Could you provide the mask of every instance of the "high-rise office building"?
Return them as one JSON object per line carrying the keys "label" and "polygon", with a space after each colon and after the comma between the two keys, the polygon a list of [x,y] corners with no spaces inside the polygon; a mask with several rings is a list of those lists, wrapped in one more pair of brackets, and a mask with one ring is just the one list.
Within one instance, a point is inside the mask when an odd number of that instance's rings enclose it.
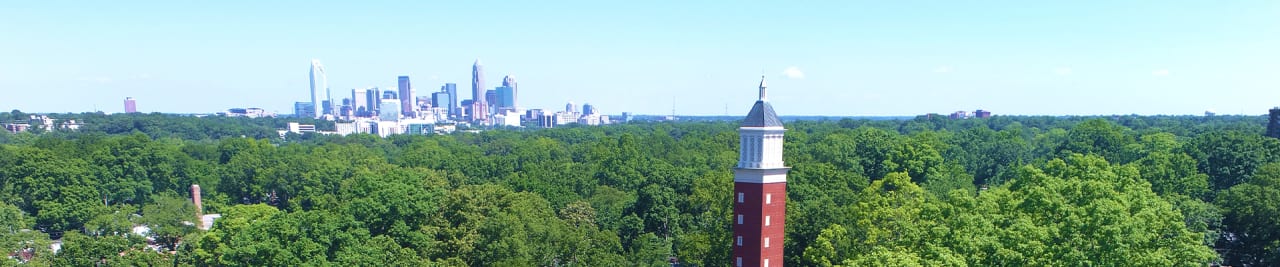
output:
{"label": "high-rise office building", "polygon": [[324,89],[327,95],[328,92],[327,79],[324,68],[318,59],[313,59],[311,63],[310,72],[309,70],[310,85],[311,101],[313,110],[310,114],[316,118],[323,116],[322,103],[319,101],[330,99],[331,96],[325,96],[322,98],[317,95],[317,83],[319,83],[319,88]]}
{"label": "high-rise office building", "polygon": [[401,113],[407,116],[412,116],[414,109],[414,99],[409,76],[398,76],[398,87]]}
{"label": "high-rise office building", "polygon": [[312,118],[316,117],[314,113],[315,111],[314,103],[310,102],[295,102],[294,109],[294,116],[301,118]]}
{"label": "high-rise office building", "polygon": [[[438,92],[432,94],[432,105],[435,107],[447,108],[451,106],[454,101],[450,96],[448,92]],[[453,114],[452,109],[447,113]]]}
{"label": "high-rise office building", "polygon": [[582,106],[582,111],[583,115],[590,115],[597,114],[598,110],[592,105],[588,103],[584,103]]}
{"label": "high-rise office building", "polygon": [[974,118],[990,118],[991,116],[991,112],[989,111],[979,109],[979,110],[974,111],[973,114],[972,114]]}
{"label": "high-rise office building", "polygon": [[477,121],[483,121],[487,119],[487,114],[488,104],[486,103],[483,70],[483,68],[478,58],[473,65],[472,80],[473,107],[472,108],[472,120]]}
{"label": "high-rise office building", "polygon": [[786,178],[789,168],[783,164],[783,141],[785,129],[766,97],[766,87],[763,77],[759,89],[759,100],[755,103],[739,128],[740,142],[740,159],[734,171],[733,238],[732,244],[734,266],[768,266],[772,263],[778,266],[782,265],[785,230],[786,198]]}
{"label": "high-rise office building", "polygon": [[447,92],[449,101],[447,106],[448,110],[448,114],[452,116],[460,116],[460,109],[458,109],[458,103],[460,99],[457,93],[456,84],[452,83],[446,83],[441,87],[442,92]]}
{"label": "high-rise office building", "polygon": [[381,92],[379,88],[375,87],[373,88],[366,89],[366,102],[369,108],[369,115],[373,116],[377,115],[380,107],[380,100]]}
{"label": "high-rise office building", "polygon": [[510,96],[511,100],[511,104],[508,106],[514,109],[517,105],[518,87],[517,83],[513,75],[508,75],[504,77],[502,86],[511,88],[511,92]]}
{"label": "high-rise office building", "polygon": [[399,109],[400,107],[400,102],[396,91],[388,90],[383,92],[379,109],[379,120],[386,121],[397,121],[401,113]]}
{"label": "high-rise office building", "polygon": [[508,86],[503,86],[495,88],[496,94],[497,109],[501,112],[507,110],[515,110],[515,88]]}
{"label": "high-rise office building", "polygon": [[351,105],[352,115],[358,117],[365,117],[371,114],[371,108],[368,101],[367,95],[367,91],[363,89],[352,89]]}
{"label": "high-rise office building", "polygon": [[134,98],[130,97],[126,97],[124,101],[124,109],[125,113],[137,113],[136,105],[136,101]]}
{"label": "high-rise office building", "polygon": [[486,104],[488,104],[491,110],[495,109],[498,105],[498,100],[496,88],[492,90],[487,90],[485,93],[485,100]]}
{"label": "high-rise office building", "polygon": [[353,104],[351,98],[343,98],[341,104],[339,108],[339,115],[345,117],[352,117],[354,113],[353,112]]}
{"label": "high-rise office building", "polygon": [[574,113],[578,112],[577,110],[577,106],[571,101],[566,104],[565,112],[570,113]]}

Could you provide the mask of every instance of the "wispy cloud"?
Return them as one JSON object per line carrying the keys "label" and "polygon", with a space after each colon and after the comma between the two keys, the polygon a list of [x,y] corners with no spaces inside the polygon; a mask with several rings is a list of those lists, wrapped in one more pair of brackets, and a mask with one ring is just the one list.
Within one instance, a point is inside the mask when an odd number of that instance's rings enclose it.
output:
{"label": "wispy cloud", "polygon": [[1170,71],[1166,69],[1158,69],[1160,70],[1155,70],[1150,73],[1154,76],[1168,76],[1170,73]]}
{"label": "wispy cloud", "polygon": [[1053,73],[1058,75],[1067,76],[1065,75],[1070,75],[1073,73],[1073,69],[1068,67],[1060,67],[1053,70]]}
{"label": "wispy cloud", "polygon": [[799,68],[795,66],[791,66],[782,71],[782,74],[787,77],[793,79],[802,79],[806,76],[805,75]]}
{"label": "wispy cloud", "polygon": [[933,70],[933,72],[938,73],[949,73],[954,71],[954,68],[951,66],[939,66]]}

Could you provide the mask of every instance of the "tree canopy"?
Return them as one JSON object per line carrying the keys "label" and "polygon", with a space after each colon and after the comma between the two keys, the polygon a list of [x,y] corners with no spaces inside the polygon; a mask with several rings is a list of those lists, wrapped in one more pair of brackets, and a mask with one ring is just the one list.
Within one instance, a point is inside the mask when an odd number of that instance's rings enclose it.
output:
{"label": "tree canopy", "polygon": [[[54,115],[87,123],[79,132],[0,134],[0,248],[9,253],[27,250],[36,256],[25,264],[68,266],[94,265],[271,266],[320,265],[363,266],[665,266],[673,258],[687,266],[723,266],[731,261],[732,177],[739,145],[734,122],[635,123],[595,127],[496,130],[446,135],[346,136],[303,135],[280,138],[274,132],[286,119],[200,118],[155,114],[106,115],[89,113]],[[1257,117],[1230,116],[1210,117],[1001,117],[960,120],[924,116],[908,120],[789,121],[784,158],[790,167],[784,264],[824,266],[914,266],[1089,265],[1200,266],[1208,263],[1270,265],[1280,262],[1280,162],[1280,141],[1262,136],[1265,121]],[[189,187],[200,184],[205,214],[222,214],[211,230],[199,230]],[[56,255],[47,249],[56,239],[63,247]],[[134,226],[148,226],[146,235],[134,234]]]}

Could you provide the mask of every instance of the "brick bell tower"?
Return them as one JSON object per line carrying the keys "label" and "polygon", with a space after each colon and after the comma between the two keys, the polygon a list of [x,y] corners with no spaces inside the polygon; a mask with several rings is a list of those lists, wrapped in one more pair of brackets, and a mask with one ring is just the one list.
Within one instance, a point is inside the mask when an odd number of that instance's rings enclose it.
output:
{"label": "brick bell tower", "polygon": [[759,87],[759,97],[740,127],[740,158],[734,173],[733,259],[734,266],[742,267],[747,266],[782,266],[785,217],[786,189],[786,176],[789,169],[783,165],[783,138],[785,129],[766,97],[766,85],[763,75]]}

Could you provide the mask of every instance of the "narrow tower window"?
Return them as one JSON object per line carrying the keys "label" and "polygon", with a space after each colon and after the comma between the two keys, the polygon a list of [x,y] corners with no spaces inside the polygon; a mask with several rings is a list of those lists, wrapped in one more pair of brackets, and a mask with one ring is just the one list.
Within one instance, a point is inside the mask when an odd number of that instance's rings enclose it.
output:
{"label": "narrow tower window", "polygon": [[771,193],[767,194],[766,195],[766,204],[771,204]]}
{"label": "narrow tower window", "polygon": [[741,225],[742,224],[743,224],[744,219],[743,215],[739,214],[738,216],[737,214],[737,224]]}
{"label": "narrow tower window", "polygon": [[741,267],[742,267],[742,257],[736,257],[736,265],[734,266]]}
{"label": "narrow tower window", "polygon": [[737,202],[740,203],[744,203],[744,193],[740,192],[737,195]]}
{"label": "narrow tower window", "polygon": [[768,248],[770,244],[770,239],[769,237],[765,237],[763,241],[763,247]]}
{"label": "narrow tower window", "polygon": [[741,236],[737,236],[736,241],[736,245],[738,246],[742,246],[743,237]]}
{"label": "narrow tower window", "polygon": [[771,225],[771,216],[766,216],[765,219],[765,226],[767,226]]}

